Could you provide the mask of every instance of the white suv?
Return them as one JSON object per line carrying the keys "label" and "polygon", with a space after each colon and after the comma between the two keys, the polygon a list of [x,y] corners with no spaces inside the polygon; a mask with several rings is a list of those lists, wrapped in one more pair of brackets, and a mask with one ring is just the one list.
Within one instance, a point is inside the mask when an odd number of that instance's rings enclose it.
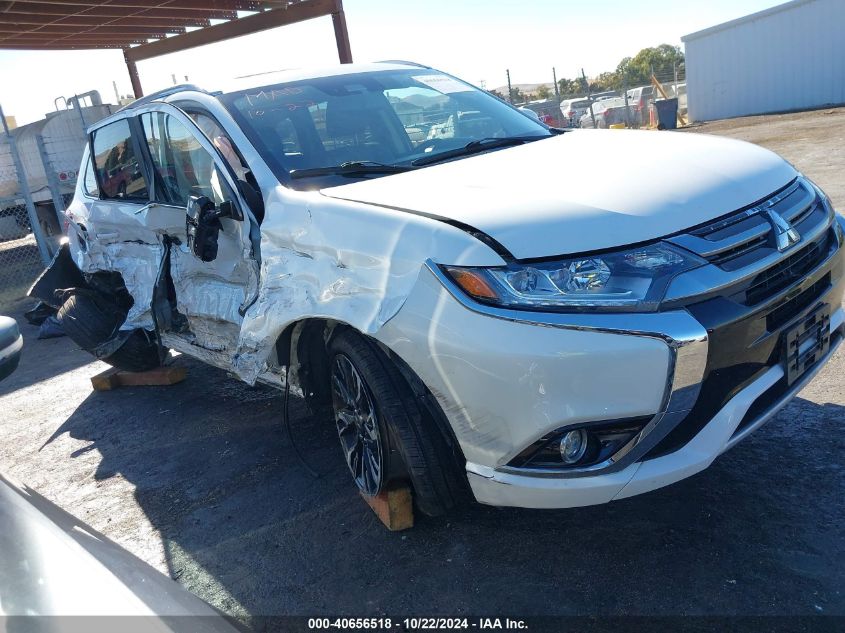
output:
{"label": "white suv", "polygon": [[[117,365],[140,370],[160,363],[167,347],[221,367],[245,381],[298,386],[314,412],[334,421],[353,480],[369,496],[398,481],[410,481],[419,508],[442,513],[468,493],[481,503],[544,508],[597,504],[653,490],[700,471],[779,410],[819,369],[843,338],[843,231],[826,196],[779,156],[753,145],[704,135],[619,131],[568,131],[551,129],[479,89],[436,70],[407,63],[383,63],[264,75],[225,95],[178,87],[144,99],[92,127],[75,198],[68,211],[69,243],[32,291],[59,306],[65,329],[78,344]],[[609,168],[562,186],[560,166],[573,155]],[[447,136],[429,133],[465,112],[473,112]],[[648,155],[641,165],[626,157]]]}

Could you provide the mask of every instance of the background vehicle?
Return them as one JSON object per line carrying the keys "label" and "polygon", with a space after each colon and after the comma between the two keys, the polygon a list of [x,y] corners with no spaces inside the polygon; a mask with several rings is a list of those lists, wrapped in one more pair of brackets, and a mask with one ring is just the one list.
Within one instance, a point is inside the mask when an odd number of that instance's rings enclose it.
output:
{"label": "background vehicle", "polygon": [[626,117],[626,109],[624,98],[618,97],[601,99],[592,105],[593,115],[592,117],[590,113],[589,108],[581,118],[580,123],[580,127],[585,128],[593,128],[593,117],[595,115],[595,127],[600,128],[607,128],[611,125],[636,121],[632,106],[628,106],[628,114]]}
{"label": "background vehicle", "polygon": [[631,106],[637,121],[639,121],[639,125],[647,125],[649,121],[648,107],[649,103],[653,101],[654,93],[654,87],[649,85],[629,89],[627,93],[629,102]]}
{"label": "background vehicle", "polygon": [[539,100],[526,103],[521,106],[537,113],[539,120],[547,125],[554,127],[561,127],[565,124],[561,116],[561,111],[558,102],[552,99],[547,99],[543,100]]}
{"label": "background vehicle", "polygon": [[565,122],[565,127],[578,127],[582,116],[589,110],[589,100],[585,98],[578,98],[565,100],[561,102],[560,109]]}
{"label": "background vehicle", "polygon": [[590,98],[594,101],[600,101],[606,99],[616,98],[621,96],[619,92],[615,91],[607,91],[603,92],[590,94]]}
{"label": "background vehicle", "polygon": [[521,106],[517,108],[528,116],[537,121],[540,122],[540,116],[534,111],[524,107]]}
{"label": "background vehicle", "polygon": [[0,316],[0,380],[11,374],[17,367],[19,363],[23,341],[18,328],[16,321],[10,317]]}
{"label": "background vehicle", "polygon": [[[45,237],[59,236],[63,230],[56,213],[55,202],[57,198],[62,200],[62,209],[72,196],[75,189],[77,173],[86,141],[86,128],[114,111],[116,107],[103,103],[98,92],[93,91],[67,99],[68,108],[47,113],[44,119],[10,130],[15,140],[25,175],[36,209],[38,220]],[[16,172],[12,169],[0,169],[0,239],[14,239],[25,236],[30,230],[30,222],[26,210],[20,205],[23,199]],[[3,218],[14,218],[16,226],[7,221]],[[12,166],[11,157],[2,157],[6,161]]]}

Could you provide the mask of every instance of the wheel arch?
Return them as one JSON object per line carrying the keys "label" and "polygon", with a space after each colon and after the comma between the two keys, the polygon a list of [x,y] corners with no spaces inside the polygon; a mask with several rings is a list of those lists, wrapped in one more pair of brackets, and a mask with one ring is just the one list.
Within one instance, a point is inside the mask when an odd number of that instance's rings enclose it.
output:
{"label": "wheel arch", "polygon": [[378,348],[397,368],[400,374],[411,390],[426,415],[427,422],[433,424],[449,449],[452,457],[465,474],[466,459],[457,438],[440,403],[425,383],[403,357],[381,341],[359,330],[349,323],[329,318],[308,317],[288,324],[277,338],[275,349],[278,362],[281,366],[289,367],[294,381],[299,385],[312,412],[331,414],[331,394],[329,390],[329,371],[328,345],[333,335],[342,330],[352,330]]}

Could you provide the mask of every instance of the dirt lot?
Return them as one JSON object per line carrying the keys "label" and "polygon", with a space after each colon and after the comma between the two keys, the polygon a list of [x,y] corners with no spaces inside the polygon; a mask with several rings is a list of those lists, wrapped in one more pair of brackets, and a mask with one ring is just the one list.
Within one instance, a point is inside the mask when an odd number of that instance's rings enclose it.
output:
{"label": "dirt lot", "polygon": [[[188,381],[173,387],[126,388],[104,393],[92,392],[89,377],[105,368],[64,338],[37,342],[34,327],[23,326],[27,341],[20,370],[0,385],[0,470],[38,490],[217,607],[247,623],[256,624],[255,616],[278,614],[416,615],[457,614],[534,615],[671,614],[845,615],[845,510],[843,506],[845,438],[845,354],[841,351],[785,411],[703,473],[663,490],[599,507],[543,512],[472,506],[444,519],[420,518],[412,532],[387,533],[353,490],[330,425],[306,418],[299,402],[294,403],[293,429],[298,445],[323,476],[314,480],[298,462],[281,428],[281,397],[269,388],[249,388],[219,371],[181,357],[189,372]],[[840,208],[845,208],[844,109],[711,123],[695,127],[694,132],[724,134],[757,142],[777,150],[826,189]]]}
{"label": "dirt lot", "polygon": [[761,145],[778,153],[809,177],[825,191],[841,213],[845,206],[845,107],[818,110],[778,115],[767,115],[723,120],[694,125],[687,129],[691,132],[715,134],[740,139]]}

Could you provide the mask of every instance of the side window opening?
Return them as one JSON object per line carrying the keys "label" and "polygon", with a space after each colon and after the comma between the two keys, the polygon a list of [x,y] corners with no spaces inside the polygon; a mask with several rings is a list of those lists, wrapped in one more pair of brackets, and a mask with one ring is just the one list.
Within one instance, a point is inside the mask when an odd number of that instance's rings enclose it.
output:
{"label": "side window opening", "polygon": [[85,167],[83,183],[83,191],[87,194],[93,197],[99,197],[99,189],[94,170],[94,165],[90,156],[89,159],[86,163]]}
{"label": "side window opening", "polygon": [[159,112],[145,113],[141,118],[145,136],[156,172],[162,184],[164,196],[169,203],[180,206],[187,206],[189,196],[207,196],[217,205],[225,201],[233,201],[233,196],[225,179],[215,164],[213,156],[206,151],[191,131],[177,119],[165,113]]}
{"label": "side window opening", "polygon": [[[264,215],[264,205],[260,187],[248,164],[244,161],[241,154],[221,125],[212,116],[200,111],[193,111],[189,109],[187,113],[202,132],[221,154],[231,168],[238,183],[239,191],[250,208],[258,224],[262,223]],[[297,131],[292,125],[286,129],[283,121],[278,132],[282,142],[293,148],[298,147],[299,143]]]}
{"label": "side window opening", "polygon": [[232,169],[235,175],[238,180],[246,180],[246,175],[249,171],[249,167],[245,164],[230,138],[219,124],[211,117],[203,113],[189,113],[189,115],[197,125],[197,126],[221,154]]}
{"label": "side window opening", "polygon": [[146,183],[133,147],[130,128],[128,120],[123,119],[102,127],[94,132],[93,145],[93,156],[100,197],[104,199],[123,199],[146,200],[148,196]]}

